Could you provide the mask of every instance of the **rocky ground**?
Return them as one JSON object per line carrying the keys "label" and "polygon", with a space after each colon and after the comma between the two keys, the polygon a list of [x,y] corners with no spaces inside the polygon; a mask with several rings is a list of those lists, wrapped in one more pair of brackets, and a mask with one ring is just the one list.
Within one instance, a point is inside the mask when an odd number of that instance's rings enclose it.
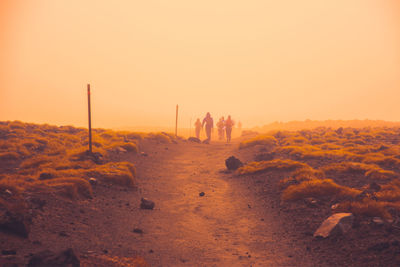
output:
{"label": "rocky ground", "polygon": [[[242,176],[226,171],[225,159],[233,155],[244,161],[249,160],[254,151],[238,151],[238,144],[213,143],[209,145],[180,141],[176,144],[162,144],[146,140],[139,149],[146,154],[128,155],[123,153],[114,155],[115,159],[133,162],[137,169],[137,189],[99,183],[93,186],[93,199],[72,200],[55,195],[42,194],[26,196],[31,199],[33,220],[28,238],[18,237],[0,231],[1,266],[25,266],[34,255],[45,250],[62,251],[71,248],[82,266],[396,266],[400,265],[400,253],[399,231],[396,227],[373,223],[367,220],[357,221],[347,234],[325,239],[315,239],[313,234],[323,220],[330,215],[329,203],[304,201],[285,203],[280,202],[280,193],[277,183],[287,174],[279,172]],[[140,209],[141,198],[147,198],[155,202],[154,209]],[[67,253],[67,257],[73,262],[74,256]]]}

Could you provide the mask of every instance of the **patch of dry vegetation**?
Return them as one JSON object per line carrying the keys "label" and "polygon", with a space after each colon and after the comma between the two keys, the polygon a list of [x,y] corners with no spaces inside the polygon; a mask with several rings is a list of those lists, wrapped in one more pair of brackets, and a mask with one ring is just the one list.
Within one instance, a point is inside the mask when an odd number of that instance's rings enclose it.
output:
{"label": "patch of dry vegetation", "polygon": [[[244,141],[240,144],[240,148],[245,148],[265,143],[270,148],[270,153],[274,153],[274,160],[249,163],[238,170],[239,174],[261,173],[270,170],[286,170],[292,172],[279,182],[279,187],[282,191],[282,199],[286,201],[303,199],[307,198],[332,199],[339,201],[338,210],[348,211],[361,216],[377,216],[387,219],[391,217],[389,210],[400,210],[400,184],[398,180],[400,169],[400,128],[340,128],[336,129],[321,127],[312,130],[292,131],[276,131]],[[371,183],[379,183],[374,190],[368,188]],[[344,181],[357,186],[353,187],[339,184]]]}
{"label": "patch of dry vegetation", "polygon": [[312,179],[310,180],[304,181],[297,185],[291,185],[283,191],[282,198],[284,200],[297,200],[306,198],[311,197],[317,198],[336,197],[342,197],[346,198],[349,197],[354,198],[362,192],[356,189],[343,186],[337,184],[331,179]]}
{"label": "patch of dry vegetation", "polygon": [[141,133],[123,132],[100,129],[93,129],[93,155],[87,154],[88,138],[87,130],[70,126],[63,126],[59,127],[48,125],[39,125],[14,121],[12,122],[0,122],[0,167],[3,173],[0,177],[0,190],[7,185],[12,192],[16,187],[19,189],[15,192],[19,194],[25,190],[35,189],[55,191],[72,198],[92,197],[92,190],[91,185],[88,181],[92,177],[102,182],[131,187],[135,185],[136,170],[133,164],[126,162],[112,162],[112,156],[116,153],[138,153],[140,142],[144,140],[151,140],[161,143],[172,143],[175,139],[174,135],[166,133]]}
{"label": "patch of dry vegetation", "polygon": [[277,141],[275,137],[271,135],[261,135],[254,138],[247,140],[244,141],[239,144],[239,149],[247,148],[252,147],[257,145],[261,145],[269,147],[272,147],[276,145]]}
{"label": "patch of dry vegetation", "polygon": [[290,160],[275,159],[270,161],[265,161],[251,162],[239,168],[237,171],[240,174],[252,174],[264,172],[273,170],[284,171],[291,171],[293,170],[307,167],[307,165],[303,163],[291,160]]}

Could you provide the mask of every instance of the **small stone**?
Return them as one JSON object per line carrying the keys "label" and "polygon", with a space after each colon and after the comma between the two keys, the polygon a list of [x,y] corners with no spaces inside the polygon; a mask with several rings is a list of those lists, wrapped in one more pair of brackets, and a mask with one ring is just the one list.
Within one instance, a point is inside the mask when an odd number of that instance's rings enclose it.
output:
{"label": "small stone", "polygon": [[127,151],[125,148],[121,147],[117,147],[116,150],[118,153],[126,153]]}
{"label": "small stone", "polygon": [[80,261],[73,249],[70,248],[66,250],[56,253],[46,250],[33,255],[32,256],[27,266],[29,267],[50,266],[62,266],[79,267],[80,265]]}
{"label": "small stone", "polygon": [[193,137],[189,137],[188,140],[189,141],[197,143],[201,143],[201,140],[199,138]]}
{"label": "small stone", "polygon": [[151,249],[150,248],[149,253],[153,253],[155,252]]}
{"label": "small stone", "polygon": [[54,176],[50,173],[48,173],[44,172],[40,174],[39,179],[40,180],[46,180],[54,178]]}
{"label": "small stone", "polygon": [[333,204],[331,207],[332,210],[334,210],[338,208],[339,207],[339,203],[335,203],[337,204]]}
{"label": "small stone", "polygon": [[91,177],[90,179],[89,177],[89,183],[92,185],[97,185],[98,184],[98,180],[95,178]]}
{"label": "small stone", "polygon": [[384,223],[384,221],[379,217],[373,217],[372,221],[376,224],[379,225],[383,225]]}
{"label": "small stone", "polygon": [[150,209],[152,210],[154,208],[155,204],[153,201],[143,198],[141,198],[141,202],[140,207],[142,209]]}
{"label": "small stone", "polygon": [[205,193],[204,192],[200,192],[199,195],[201,197],[205,195]]}
{"label": "small stone", "polygon": [[10,250],[2,250],[2,255],[16,255],[16,250],[12,249],[8,249]]}
{"label": "small stone", "polygon": [[234,170],[238,169],[238,168],[243,166],[243,164],[240,160],[233,156],[229,157],[229,158],[225,160],[225,164],[228,170]]}
{"label": "small stone", "polygon": [[139,228],[134,228],[133,231],[134,233],[143,234],[143,230]]}
{"label": "small stone", "polygon": [[140,155],[144,157],[147,157],[149,155],[147,153],[143,152],[141,152]]}
{"label": "small stone", "polygon": [[353,223],[354,217],[352,213],[337,213],[332,215],[323,222],[320,226],[315,232],[313,236],[316,237],[320,237],[324,238],[337,234],[342,234],[346,232],[351,228]]}
{"label": "small stone", "polygon": [[61,231],[60,233],[59,231],[59,236],[64,237],[68,237],[69,236],[65,231]]}
{"label": "small stone", "polygon": [[4,191],[6,195],[11,196],[14,194],[8,189],[7,189]]}

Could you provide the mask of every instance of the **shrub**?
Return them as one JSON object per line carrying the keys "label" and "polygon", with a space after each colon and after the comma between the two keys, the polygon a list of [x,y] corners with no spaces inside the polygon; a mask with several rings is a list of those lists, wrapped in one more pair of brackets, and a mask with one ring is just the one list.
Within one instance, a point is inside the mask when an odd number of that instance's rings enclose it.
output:
{"label": "shrub", "polygon": [[275,160],[267,161],[251,162],[237,170],[239,174],[250,174],[263,172],[272,170],[287,171],[292,171],[296,169],[309,167],[307,164],[287,159],[286,160],[278,159],[273,159]]}
{"label": "shrub", "polygon": [[83,196],[87,198],[91,198],[93,194],[92,193],[92,188],[89,182],[86,180],[82,178],[73,177],[69,177],[67,178],[59,178],[50,180],[46,180],[46,181],[42,183],[48,186],[55,188],[60,189],[67,194],[70,198],[75,198],[79,195]]}
{"label": "shrub", "polygon": [[135,169],[132,163],[125,162],[112,162],[102,165],[98,165],[94,168],[84,171],[86,177],[94,177],[110,183],[116,184],[124,186],[133,187],[135,183]]}
{"label": "shrub", "polygon": [[250,147],[258,145],[262,145],[270,147],[272,147],[276,145],[277,141],[275,137],[270,135],[260,135],[256,137],[248,140],[242,141],[239,145],[239,149],[247,148]]}
{"label": "shrub", "polygon": [[387,211],[386,207],[388,206],[388,203],[384,202],[377,201],[366,198],[365,197],[362,201],[358,202],[346,201],[339,204],[336,210],[336,211],[341,212],[350,212],[354,214],[354,215],[372,217],[380,217],[386,219],[390,219],[392,218],[391,214]]}
{"label": "shrub", "polygon": [[331,197],[335,196],[342,197],[351,197],[353,198],[361,193],[361,191],[356,189],[336,184],[333,180],[329,179],[314,179],[312,180],[304,181],[297,185],[292,185],[283,191],[282,198],[284,200],[296,200],[303,199],[309,197],[321,198],[322,197]]}
{"label": "shrub", "polygon": [[19,154],[15,152],[1,152],[0,155],[0,159],[1,161],[18,160],[21,158]]}

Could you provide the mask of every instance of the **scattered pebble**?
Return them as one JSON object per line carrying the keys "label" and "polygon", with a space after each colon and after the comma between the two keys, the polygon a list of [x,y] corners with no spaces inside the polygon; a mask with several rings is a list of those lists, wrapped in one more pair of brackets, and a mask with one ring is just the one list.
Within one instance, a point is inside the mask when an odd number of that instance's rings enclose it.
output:
{"label": "scattered pebble", "polygon": [[205,195],[205,193],[204,192],[200,192],[199,195],[201,197]]}
{"label": "scattered pebble", "polygon": [[139,228],[134,228],[133,231],[134,233],[143,234],[143,230]]}

